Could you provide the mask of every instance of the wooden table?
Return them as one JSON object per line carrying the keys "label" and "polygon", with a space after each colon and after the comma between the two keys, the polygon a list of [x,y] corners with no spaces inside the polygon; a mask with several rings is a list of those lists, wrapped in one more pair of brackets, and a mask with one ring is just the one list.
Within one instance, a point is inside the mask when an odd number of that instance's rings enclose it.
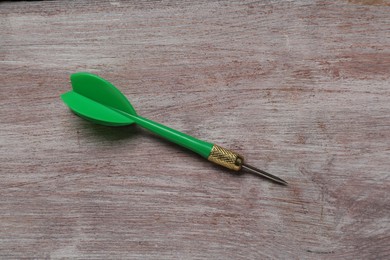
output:
{"label": "wooden table", "polygon": [[[0,2],[0,106],[1,110],[0,161],[0,259],[49,259],[64,258],[97,259],[385,259],[390,257],[390,4],[387,0],[316,1],[92,1]],[[73,115],[58,97],[70,89],[69,75],[79,70],[98,74],[112,82],[129,98],[139,114],[205,140],[212,141],[242,153],[250,163],[286,179],[290,186],[283,187],[250,175],[235,175],[136,126],[113,128],[94,125]]]}

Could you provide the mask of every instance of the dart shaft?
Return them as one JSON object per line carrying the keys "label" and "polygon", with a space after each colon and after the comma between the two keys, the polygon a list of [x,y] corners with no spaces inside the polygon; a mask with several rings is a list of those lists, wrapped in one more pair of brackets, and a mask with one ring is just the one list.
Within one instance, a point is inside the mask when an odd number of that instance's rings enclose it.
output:
{"label": "dart shaft", "polygon": [[130,117],[135,121],[135,123],[162,137],[172,142],[190,150],[200,155],[205,158],[208,158],[210,154],[213,147],[213,144],[196,138],[181,132],[158,123],[146,118],[139,116],[135,116],[128,114],[126,115]]}

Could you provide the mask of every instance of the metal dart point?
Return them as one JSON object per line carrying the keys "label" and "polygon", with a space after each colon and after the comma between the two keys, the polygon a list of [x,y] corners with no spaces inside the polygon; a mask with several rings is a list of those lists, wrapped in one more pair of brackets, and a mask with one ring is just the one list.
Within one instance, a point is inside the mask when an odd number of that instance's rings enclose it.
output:
{"label": "metal dart point", "polygon": [[286,185],[288,185],[288,183],[282,179],[276,176],[259,169],[256,168],[247,164],[242,164],[242,169],[260,176],[271,180],[279,184]]}

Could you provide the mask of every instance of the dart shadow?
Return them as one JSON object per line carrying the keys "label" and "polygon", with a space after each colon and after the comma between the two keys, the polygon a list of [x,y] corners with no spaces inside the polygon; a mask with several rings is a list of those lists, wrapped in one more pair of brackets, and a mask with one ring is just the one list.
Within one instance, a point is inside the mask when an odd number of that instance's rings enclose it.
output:
{"label": "dart shadow", "polygon": [[[75,120],[72,120],[72,129],[76,129],[78,138],[87,140],[87,142],[92,142],[98,144],[114,145],[119,141],[133,142],[130,140],[141,138],[146,138],[162,145],[166,147],[166,153],[170,153],[170,150],[174,150],[176,154],[186,155],[200,165],[205,164],[217,174],[223,175],[227,174],[235,178],[242,178],[243,173],[227,169],[219,165],[206,162],[204,158],[194,152],[162,138],[155,134],[134,124],[126,126],[113,127],[111,126],[100,125],[75,117]],[[131,145],[129,147],[131,150]]]}
{"label": "dart shadow", "polygon": [[[164,153],[170,153],[169,149],[175,150],[176,154],[184,154],[193,159],[199,161],[199,165],[205,163],[204,158],[190,150],[169,141],[157,135],[134,124],[125,126],[114,127],[101,125],[80,119],[76,117],[71,121],[72,129],[76,129],[77,133],[77,138],[81,138],[88,139],[97,145],[103,143],[106,145],[114,145],[117,141],[126,140],[127,143],[130,140],[142,137],[146,137],[154,142],[159,143],[167,147],[167,149]],[[214,169],[219,174],[229,175],[235,178],[242,178],[242,176],[246,174],[265,179],[257,174],[247,170],[245,171],[238,171],[228,170],[222,166],[210,163],[210,169]]]}
{"label": "dart shadow", "polygon": [[226,168],[220,165],[215,164],[213,163],[209,163],[211,164],[210,167],[214,169],[220,174],[223,175],[227,175],[227,174],[235,178],[241,178],[245,175],[244,173],[240,171],[236,171],[229,169]]}
{"label": "dart shadow", "polygon": [[189,156],[197,155],[193,157],[199,158],[200,161],[203,161],[204,159],[195,153],[187,149],[169,141],[147,130],[142,128],[135,124],[124,126],[110,126],[100,125],[86,120],[80,119],[76,114],[74,119],[71,123],[72,125],[72,129],[76,129],[77,133],[80,137],[79,138],[89,139],[91,141],[98,143],[105,143],[110,142],[121,141],[125,140],[128,141],[132,139],[137,139],[143,137],[152,140],[181,153],[191,155]]}
{"label": "dart shadow", "polygon": [[185,154],[200,161],[204,162],[203,158],[197,154],[187,149],[169,141],[145,129],[134,124],[126,126],[120,126],[114,127],[110,126],[100,125],[90,122],[83,120],[78,120],[76,126],[76,122],[74,122],[75,126],[73,126],[73,129],[77,129],[77,134],[82,134],[82,138],[87,139],[92,142],[97,143],[114,143],[118,141],[129,141],[133,139],[135,140],[139,138],[146,138],[153,141],[153,142],[162,144],[163,146],[167,147],[166,154],[171,149],[181,154]]}
{"label": "dart shadow", "polygon": [[73,125],[71,129],[76,129],[78,135],[82,136],[81,138],[88,139],[95,142],[99,143],[106,142],[113,142],[123,140],[135,139],[138,135],[140,130],[136,125],[124,126],[120,126],[116,127],[101,125],[94,123],[75,117],[75,120],[72,120],[71,124]]}

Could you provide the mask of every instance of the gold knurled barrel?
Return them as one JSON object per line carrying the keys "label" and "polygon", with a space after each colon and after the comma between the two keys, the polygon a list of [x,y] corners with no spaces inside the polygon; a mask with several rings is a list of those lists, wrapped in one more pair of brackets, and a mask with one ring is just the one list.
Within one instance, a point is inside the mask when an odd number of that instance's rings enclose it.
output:
{"label": "gold knurled barrel", "polygon": [[238,154],[234,152],[214,144],[210,154],[208,158],[208,160],[215,163],[230,169],[237,171],[241,170],[241,167],[244,160],[244,158]]}

